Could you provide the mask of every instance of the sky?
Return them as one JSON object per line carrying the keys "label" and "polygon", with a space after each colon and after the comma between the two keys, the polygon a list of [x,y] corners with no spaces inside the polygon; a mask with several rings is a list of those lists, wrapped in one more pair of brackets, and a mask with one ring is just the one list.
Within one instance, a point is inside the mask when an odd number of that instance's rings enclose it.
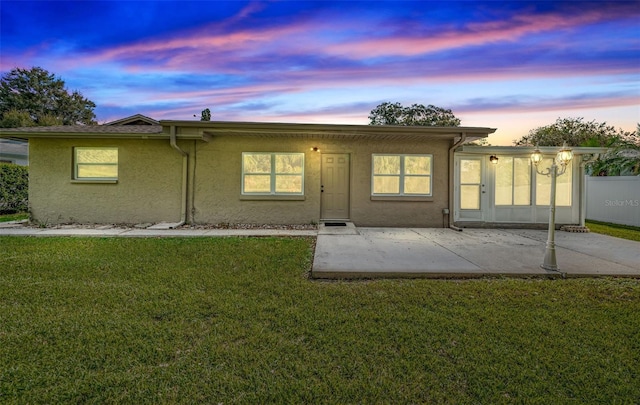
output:
{"label": "sky", "polygon": [[99,124],[139,113],[157,119],[198,120],[203,109],[210,108],[213,120],[351,124],[368,124],[368,113],[382,102],[430,105],[451,109],[463,125],[498,128],[488,139],[491,145],[508,145],[533,129],[554,123],[557,118],[582,117],[633,132],[640,121],[640,1],[241,1],[0,1],[0,72],[4,74],[15,68],[41,67],[65,81],[68,91],[78,90],[95,104]]}

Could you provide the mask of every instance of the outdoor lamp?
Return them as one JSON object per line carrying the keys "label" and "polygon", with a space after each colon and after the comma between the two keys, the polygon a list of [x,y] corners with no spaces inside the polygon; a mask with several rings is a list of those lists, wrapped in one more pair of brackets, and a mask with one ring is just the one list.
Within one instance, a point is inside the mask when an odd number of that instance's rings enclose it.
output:
{"label": "outdoor lamp", "polygon": [[[550,176],[551,180],[550,191],[550,196],[548,236],[545,248],[545,255],[541,267],[546,270],[558,271],[555,248],[555,219],[556,197],[556,181],[557,177],[565,173],[566,169],[573,157],[573,153],[564,141],[562,148],[557,154],[550,167],[543,171],[538,168],[539,164],[543,161],[543,156],[537,145],[531,156],[531,161],[535,167],[538,174],[546,176]],[[560,170],[557,169],[559,164]]]}
{"label": "outdoor lamp", "polygon": [[494,155],[491,155],[489,159],[492,164],[497,164],[498,162],[498,157]]}
{"label": "outdoor lamp", "polygon": [[565,166],[571,161],[573,157],[573,153],[571,149],[569,149],[565,141],[562,148],[557,154],[556,159],[561,166]]}
{"label": "outdoor lamp", "polygon": [[533,164],[537,167],[540,162],[542,161],[543,157],[543,156],[539,149],[537,145],[536,146],[534,151],[531,155],[531,160]]}

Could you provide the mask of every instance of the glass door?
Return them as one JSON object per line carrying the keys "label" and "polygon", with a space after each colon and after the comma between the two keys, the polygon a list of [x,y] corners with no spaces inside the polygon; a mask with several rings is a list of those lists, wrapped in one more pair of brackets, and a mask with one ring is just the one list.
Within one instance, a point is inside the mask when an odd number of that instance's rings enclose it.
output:
{"label": "glass door", "polygon": [[485,203],[485,187],[483,165],[483,157],[457,157],[456,162],[456,174],[455,179],[456,183],[455,190],[456,211],[454,217],[455,220],[462,220],[483,221],[483,210]]}

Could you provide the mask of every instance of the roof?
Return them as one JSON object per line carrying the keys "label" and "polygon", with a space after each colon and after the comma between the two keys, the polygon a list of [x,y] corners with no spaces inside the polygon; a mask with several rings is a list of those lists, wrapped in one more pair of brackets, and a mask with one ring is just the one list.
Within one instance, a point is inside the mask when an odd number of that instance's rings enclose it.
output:
{"label": "roof", "polygon": [[472,127],[437,127],[415,126],[388,126],[280,123],[250,122],[200,121],[176,121],[166,120],[158,122],[161,125],[97,125],[89,126],[83,125],[40,127],[0,128],[0,138],[70,138],[81,139],[104,138],[139,139],[169,139],[170,128],[176,128],[177,139],[197,139],[206,140],[212,136],[237,136],[282,137],[341,139],[355,140],[360,139],[408,139],[413,140],[436,139],[453,139],[465,135],[468,140],[483,138],[494,132],[496,128]]}
{"label": "roof", "polygon": [[117,120],[105,123],[104,125],[159,125],[158,121],[146,116],[139,114],[134,115]]}
{"label": "roof", "polygon": [[[456,151],[459,152],[478,154],[491,154],[498,155],[502,154],[507,155],[531,155],[537,147],[531,146],[489,146],[467,145],[463,145]],[[600,154],[608,152],[608,148],[601,147],[570,147],[570,148],[574,154]],[[561,147],[553,146],[542,146],[538,148],[543,154],[555,154],[559,151]]]}
{"label": "roof", "polygon": [[289,137],[323,139],[347,139],[351,140],[364,139],[409,139],[413,140],[436,139],[453,139],[465,134],[468,140],[483,138],[496,131],[496,128],[474,127],[448,127],[369,125],[321,124],[283,123],[257,122],[205,121],[178,121],[164,120],[159,123],[165,127],[174,127],[198,129],[205,135],[218,136]]}

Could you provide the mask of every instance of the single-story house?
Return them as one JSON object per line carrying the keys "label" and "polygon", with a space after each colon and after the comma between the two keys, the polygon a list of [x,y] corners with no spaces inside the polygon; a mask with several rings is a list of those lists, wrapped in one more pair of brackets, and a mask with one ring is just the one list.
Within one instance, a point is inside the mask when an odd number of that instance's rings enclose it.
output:
{"label": "single-story house", "polygon": [[[496,129],[480,127],[424,127],[197,121],[155,121],[143,116],[135,116],[103,125],[43,127],[0,129],[0,137],[29,139],[30,173],[29,201],[32,219],[44,224],[75,223],[171,223],[173,227],[183,223],[309,224],[324,221],[350,221],[359,226],[433,227],[490,225],[494,223],[547,223],[541,212],[548,208],[548,202],[543,203],[544,189],[535,187],[538,178],[529,164],[529,197],[521,196],[520,177],[529,151],[512,148],[503,150],[461,146],[468,142],[486,137]],[[577,176],[581,167],[575,158],[571,178],[569,206],[580,200]],[[507,201],[505,185],[494,186],[496,175],[500,182],[507,178],[507,161],[511,162],[512,199]],[[559,223],[580,223],[579,216],[559,214]],[[488,153],[499,155],[499,165],[491,166]],[[528,207],[529,215],[522,213],[524,205]]]}

